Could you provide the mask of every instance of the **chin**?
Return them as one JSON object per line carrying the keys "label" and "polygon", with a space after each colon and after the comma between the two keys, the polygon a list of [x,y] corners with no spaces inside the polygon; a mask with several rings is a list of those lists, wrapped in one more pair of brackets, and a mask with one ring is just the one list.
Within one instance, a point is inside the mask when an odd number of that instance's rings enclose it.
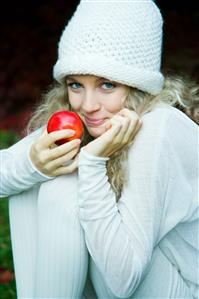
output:
{"label": "chin", "polygon": [[89,133],[92,137],[96,138],[102,135],[105,131],[105,127],[87,127],[87,129]]}

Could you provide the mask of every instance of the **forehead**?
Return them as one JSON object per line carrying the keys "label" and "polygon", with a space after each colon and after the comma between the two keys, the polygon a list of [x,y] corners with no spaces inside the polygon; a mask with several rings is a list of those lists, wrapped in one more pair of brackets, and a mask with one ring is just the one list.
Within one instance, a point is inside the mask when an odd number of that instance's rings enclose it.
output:
{"label": "forehead", "polygon": [[106,78],[93,75],[68,75],[67,77],[66,75],[66,80],[71,80],[84,81],[95,82],[101,80],[103,80],[110,81],[110,80]]}

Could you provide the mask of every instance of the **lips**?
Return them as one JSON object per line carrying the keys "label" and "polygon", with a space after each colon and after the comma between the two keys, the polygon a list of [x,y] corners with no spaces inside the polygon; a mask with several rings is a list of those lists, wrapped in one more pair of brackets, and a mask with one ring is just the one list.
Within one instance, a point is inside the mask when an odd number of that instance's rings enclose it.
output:
{"label": "lips", "polygon": [[102,125],[105,121],[105,119],[99,119],[89,118],[85,116],[85,121],[87,125],[92,126],[97,126]]}

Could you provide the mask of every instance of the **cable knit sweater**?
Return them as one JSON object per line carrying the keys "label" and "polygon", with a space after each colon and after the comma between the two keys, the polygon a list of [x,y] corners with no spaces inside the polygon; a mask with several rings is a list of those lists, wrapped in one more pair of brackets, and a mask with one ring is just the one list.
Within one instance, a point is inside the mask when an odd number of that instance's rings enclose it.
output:
{"label": "cable knit sweater", "polygon": [[[122,195],[118,203],[108,181],[106,170],[106,161],[110,158],[96,157],[89,154],[82,148],[79,156],[78,179],[78,193],[79,217],[83,228],[88,249],[91,255],[111,290],[119,296],[126,297],[131,295],[141,281],[149,265],[154,248],[158,245],[167,258],[178,270],[189,287],[194,297],[198,298],[199,293],[198,270],[199,248],[198,235],[199,219],[198,184],[198,126],[180,111],[167,105],[161,105],[143,116],[143,125],[133,145],[130,149],[127,164],[128,181],[123,190]],[[28,155],[31,142],[41,133],[40,129],[8,149],[1,151],[1,196],[16,194],[38,183],[52,178],[46,176],[39,172],[32,164]]]}

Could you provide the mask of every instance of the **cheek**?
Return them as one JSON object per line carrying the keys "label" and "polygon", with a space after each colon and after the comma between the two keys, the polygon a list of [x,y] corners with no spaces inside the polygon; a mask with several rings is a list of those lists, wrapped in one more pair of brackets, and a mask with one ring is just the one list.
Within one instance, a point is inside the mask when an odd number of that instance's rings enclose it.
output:
{"label": "cheek", "polygon": [[77,111],[80,110],[81,106],[81,101],[77,96],[73,97],[75,96],[69,93],[71,92],[68,92],[68,96],[69,102],[72,108]]}
{"label": "cheek", "polygon": [[124,100],[121,98],[114,98],[112,99],[108,99],[110,100],[105,102],[107,103],[104,103],[104,108],[111,113],[114,114],[120,111],[124,106]]}
{"label": "cheek", "polygon": [[104,108],[112,114],[116,114],[117,113],[122,109],[124,108],[124,104],[126,99],[128,89],[125,87],[120,87],[122,88],[118,88],[115,93],[111,94],[107,101],[105,102],[104,107]]}

